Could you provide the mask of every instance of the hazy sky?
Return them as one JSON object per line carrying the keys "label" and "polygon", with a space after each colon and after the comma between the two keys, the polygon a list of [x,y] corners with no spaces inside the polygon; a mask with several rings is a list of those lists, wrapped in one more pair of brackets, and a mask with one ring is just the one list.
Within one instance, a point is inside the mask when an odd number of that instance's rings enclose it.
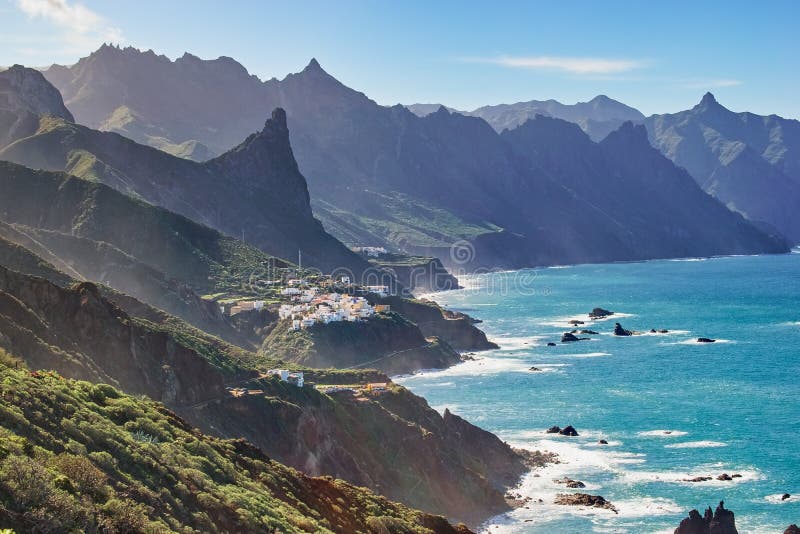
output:
{"label": "hazy sky", "polygon": [[123,0],[0,0],[0,65],[19,63],[32,66],[74,62],[106,41],[147,49],[175,58],[187,50],[203,58],[231,55],[260,78],[282,77],[303,68],[313,56],[336,78],[383,104],[439,102],[461,109],[471,109],[486,104],[553,98],[569,104],[603,94],[637,107],[646,114],[678,111],[692,106],[710,89],[727,108],[800,118],[800,1],[609,1],[485,2],[343,1],[227,2]]}

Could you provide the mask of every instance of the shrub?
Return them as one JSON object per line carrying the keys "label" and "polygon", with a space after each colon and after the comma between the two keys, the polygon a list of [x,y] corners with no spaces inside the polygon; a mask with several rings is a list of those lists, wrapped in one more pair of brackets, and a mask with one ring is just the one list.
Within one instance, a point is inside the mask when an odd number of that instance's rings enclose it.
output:
{"label": "shrub", "polygon": [[53,464],[56,470],[68,477],[77,491],[90,496],[96,500],[105,500],[107,493],[106,482],[107,484],[107,478],[104,472],[96,467],[88,458],[65,453],[57,455],[53,460]]}
{"label": "shrub", "polygon": [[23,510],[39,507],[44,504],[54,491],[53,478],[43,466],[30,458],[22,456],[9,456],[0,465],[0,483],[10,495],[18,509]]}

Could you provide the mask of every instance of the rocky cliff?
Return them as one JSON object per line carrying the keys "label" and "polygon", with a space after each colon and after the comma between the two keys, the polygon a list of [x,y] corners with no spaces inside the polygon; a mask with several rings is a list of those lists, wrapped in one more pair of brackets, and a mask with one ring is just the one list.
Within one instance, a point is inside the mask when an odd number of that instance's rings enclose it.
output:
{"label": "rocky cliff", "polygon": [[446,342],[433,338],[427,338],[416,325],[400,314],[392,312],[377,314],[366,320],[358,322],[334,322],[327,325],[316,325],[308,329],[294,331],[290,329],[290,321],[281,321],[266,338],[259,352],[272,358],[286,360],[302,366],[316,368],[374,368],[392,375],[409,373],[422,369],[445,368],[461,361],[459,355]]}
{"label": "rocky cliff", "polygon": [[[515,483],[527,469],[521,457],[494,436],[447,412],[442,416],[430,408],[424,400],[397,386],[390,385],[389,391],[378,395],[354,397],[347,392],[324,395],[271,380],[251,386],[264,390],[264,394],[229,399],[180,412],[192,422],[219,435],[240,435],[253,442],[274,458],[310,474],[331,474],[414,507],[443,514],[452,520],[477,525],[488,517],[509,509],[503,497],[506,489]],[[242,426],[236,421],[248,421]]]}
{"label": "rocky cliff", "polygon": [[721,501],[713,513],[709,506],[702,517],[697,510],[691,510],[688,517],[682,520],[679,526],[675,529],[675,534],[738,534],[735,524],[734,516],[733,512],[724,508],[724,503]]}

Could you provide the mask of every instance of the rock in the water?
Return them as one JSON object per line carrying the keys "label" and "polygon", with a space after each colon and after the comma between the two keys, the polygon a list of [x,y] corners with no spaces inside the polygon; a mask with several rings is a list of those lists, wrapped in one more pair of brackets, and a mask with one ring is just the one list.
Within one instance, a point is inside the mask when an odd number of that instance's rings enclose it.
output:
{"label": "rock in the water", "polygon": [[652,329],[651,327],[650,332],[651,333],[657,333],[656,329]]}
{"label": "rock in the water", "polygon": [[615,323],[614,334],[614,335],[619,336],[630,336],[634,333],[631,331],[627,330],[622,327],[620,323]]}
{"label": "rock in the water", "polygon": [[577,341],[586,340],[589,338],[582,338],[576,337],[573,333],[569,332],[565,332],[562,336],[561,341],[563,343],[573,342]]}
{"label": "rock in the water", "polygon": [[553,483],[554,482],[558,484],[563,484],[569,488],[585,488],[585,484],[583,482],[566,477],[562,479],[554,479]]}
{"label": "rock in the water", "polygon": [[557,344],[553,342],[548,342],[547,345],[548,347],[552,347],[557,346]]}
{"label": "rock in the water", "polygon": [[584,321],[583,321],[575,319],[569,321],[569,324],[576,325],[580,325],[584,324]]}
{"label": "rock in the water", "polygon": [[592,335],[599,335],[599,333],[595,331],[587,329],[583,329],[585,330],[580,330],[579,334]]}
{"label": "rock in the water", "polygon": [[800,528],[795,524],[791,525],[785,529],[784,534],[800,534]]}
{"label": "rock in the water", "polygon": [[569,425],[565,427],[559,431],[559,434],[562,435],[567,436],[574,437],[579,435],[575,428],[573,426]]}
{"label": "rock in the water", "polygon": [[546,430],[546,433],[551,434],[555,433],[559,433],[561,432],[561,428],[558,426],[555,425]]}
{"label": "rock in the water", "polygon": [[610,316],[614,314],[614,312],[599,307],[595,307],[589,314],[590,319],[597,319],[604,318]]}
{"label": "rock in the water", "polygon": [[608,441],[604,439],[600,439],[598,442],[598,444],[603,445],[608,445]]}
{"label": "rock in the water", "polygon": [[721,501],[715,512],[712,513],[711,508],[707,508],[703,516],[696,510],[690,511],[688,517],[683,520],[673,534],[738,534],[735,524],[733,512],[724,508],[724,503]]}
{"label": "rock in the water", "polygon": [[665,329],[661,329],[657,332],[664,334],[669,333],[669,330]]}
{"label": "rock in the water", "polygon": [[726,473],[724,473],[717,476],[717,480],[724,481],[728,481],[732,480],[732,477]]}
{"label": "rock in the water", "polygon": [[533,366],[529,368],[529,371],[536,372],[541,372],[541,369],[534,366]]}
{"label": "rock in the water", "polygon": [[716,342],[716,340],[711,338],[701,337],[699,338],[697,338],[697,342],[700,343],[712,343]]}
{"label": "rock in the water", "polygon": [[782,495],[781,500],[784,501],[792,497],[791,496],[789,493],[786,493]]}
{"label": "rock in the water", "polygon": [[712,480],[712,477],[708,476],[699,476],[689,479],[684,479],[685,482],[703,482]]}
{"label": "rock in the water", "polygon": [[611,503],[601,496],[597,495],[592,495],[580,493],[573,493],[571,494],[558,494],[555,499],[555,504],[562,505],[584,506],[608,509],[616,513],[618,513],[616,508]]}

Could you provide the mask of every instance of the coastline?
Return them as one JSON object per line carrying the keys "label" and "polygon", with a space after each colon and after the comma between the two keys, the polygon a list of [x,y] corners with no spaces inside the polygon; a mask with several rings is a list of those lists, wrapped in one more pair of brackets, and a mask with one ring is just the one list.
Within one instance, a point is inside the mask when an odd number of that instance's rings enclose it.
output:
{"label": "coastline", "polygon": [[[670,334],[652,334],[616,339],[605,332],[595,340],[598,344],[560,344],[558,349],[544,349],[542,341],[553,340],[557,328],[568,328],[562,321],[585,318],[582,314],[570,313],[531,317],[529,310],[527,328],[519,329],[505,320],[504,299],[461,296],[478,293],[489,284],[479,276],[465,282],[465,290],[420,294],[445,308],[478,315],[490,340],[501,345],[499,350],[479,353],[474,361],[468,361],[442,371],[423,371],[400,380],[405,386],[431,399],[432,407],[438,410],[447,407],[488,429],[510,445],[531,450],[551,450],[561,455],[563,462],[528,472],[511,491],[532,499],[525,507],[488,519],[479,531],[504,532],[525,532],[524,522],[542,529],[549,521],[566,521],[590,521],[605,529],[620,524],[654,524],[653,532],[672,531],[690,508],[712,504],[723,497],[743,517],[739,532],[760,532],[774,530],[787,521],[775,522],[795,500],[795,488],[769,472],[759,461],[738,457],[737,440],[728,433],[714,430],[706,435],[689,425],[666,426],[662,423],[642,424],[634,431],[606,430],[604,424],[584,421],[578,428],[581,438],[561,438],[545,435],[541,417],[535,428],[524,432],[505,430],[501,424],[488,425],[475,409],[459,412],[459,402],[467,402],[461,392],[479,382],[496,381],[505,376],[525,384],[536,384],[554,373],[564,375],[564,369],[555,365],[587,366],[582,360],[565,358],[596,356],[591,366],[620,364],[634,347],[649,346],[704,356],[695,363],[701,367],[704,360],[724,359],[729,351],[757,350],[738,333],[708,332],[704,317],[714,313],[713,305],[705,306],[705,313],[676,321],[673,315],[662,315],[659,306],[645,314],[638,309],[612,308],[626,327],[640,327],[644,321],[665,321]],[[792,271],[798,249],[791,254],[650,260],[633,264],[655,264],[656,272],[688,273],[749,270],[759,271],[761,264],[749,261],[758,258]],[[586,493],[611,494],[611,500],[621,513],[613,517],[605,510],[559,507],[546,501],[556,493],[551,480],[566,477],[578,478],[588,470],[600,481],[587,484]],[[800,323],[790,308],[780,308],[787,316],[761,326],[792,328]],[[553,276],[572,277],[604,271],[605,265],[590,264],[578,274],[557,273],[565,268],[546,268]],[[619,484],[642,488],[640,498],[614,497]],[[713,334],[721,343],[702,344],[695,341],[697,335]],[[688,463],[682,468],[662,460],[683,455]],[[741,476],[730,481],[715,479],[727,471]],[[767,511],[745,512],[747,506],[771,507]],[[594,293],[577,296],[577,303],[592,299]],[[532,374],[527,372],[532,364],[544,372]],[[614,269],[604,273],[609,276],[629,270]],[[785,501],[780,500],[783,490],[793,495]],[[608,440],[608,446],[599,447],[598,439]],[[550,517],[538,522],[531,514]],[[697,482],[691,480],[710,476],[712,480]],[[757,495],[743,501],[742,496],[753,492]],[[651,269],[637,268],[636,273],[649,273]],[[568,424],[573,421],[553,420],[554,424]],[[539,280],[545,285],[551,278]],[[488,310],[485,317],[478,310]],[[538,361],[548,361],[547,368]],[[592,280],[595,289],[600,281]],[[519,314],[519,301],[514,309]]]}

